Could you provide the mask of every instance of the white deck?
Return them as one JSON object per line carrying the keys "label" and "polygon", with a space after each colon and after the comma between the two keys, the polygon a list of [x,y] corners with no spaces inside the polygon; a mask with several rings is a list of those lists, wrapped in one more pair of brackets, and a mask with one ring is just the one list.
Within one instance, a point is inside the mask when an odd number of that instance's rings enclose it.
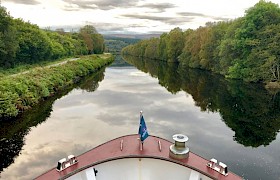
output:
{"label": "white deck", "polygon": [[[90,180],[88,179],[95,180],[173,180],[171,179],[178,180],[209,180],[210,178],[198,172],[175,163],[158,159],[146,158],[126,158],[124,159],[120,159],[103,163],[87,169],[66,179],[69,180]],[[94,169],[98,171],[95,177]]]}

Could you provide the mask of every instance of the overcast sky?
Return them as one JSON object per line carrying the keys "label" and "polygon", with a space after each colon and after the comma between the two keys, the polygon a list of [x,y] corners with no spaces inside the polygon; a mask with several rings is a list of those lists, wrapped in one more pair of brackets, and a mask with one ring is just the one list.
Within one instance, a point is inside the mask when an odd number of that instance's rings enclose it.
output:
{"label": "overcast sky", "polygon": [[[13,17],[22,19],[38,25],[42,28],[48,27],[55,28],[62,27],[68,29],[80,27],[89,24],[94,25],[100,33],[109,33],[113,32],[120,33],[128,32],[145,33],[166,32],[176,27],[180,27],[184,30],[189,28],[193,29],[203,25],[207,22],[212,21],[210,22],[237,18],[244,15],[245,10],[255,5],[260,0],[152,0],[65,0],[2,0],[2,6],[6,7]],[[280,0],[271,0],[275,3],[280,4]]]}

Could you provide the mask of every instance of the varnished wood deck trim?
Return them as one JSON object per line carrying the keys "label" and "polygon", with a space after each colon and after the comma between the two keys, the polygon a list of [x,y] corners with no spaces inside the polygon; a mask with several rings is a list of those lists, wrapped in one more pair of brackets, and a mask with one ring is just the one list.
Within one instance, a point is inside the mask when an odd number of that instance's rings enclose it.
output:
{"label": "varnished wood deck trim", "polygon": [[[228,176],[224,176],[217,172],[211,169],[206,166],[207,160],[191,152],[188,159],[182,160],[174,160],[169,157],[169,148],[172,143],[167,140],[154,136],[150,136],[146,139],[144,143],[144,147],[142,151],[140,151],[139,144],[138,135],[128,135],[121,137],[117,138],[100,145],[77,157],[78,163],[60,172],[59,172],[54,168],[38,177],[36,179],[40,180],[59,179],[63,179],[83,170],[101,163],[110,161],[118,159],[129,158],[150,158],[159,159],[179,164],[187,167],[197,171],[213,179],[226,180],[237,180],[241,179],[240,177],[230,172],[229,172]],[[159,150],[158,143],[159,139],[161,143],[161,151]],[[121,141],[123,141],[121,151]]]}

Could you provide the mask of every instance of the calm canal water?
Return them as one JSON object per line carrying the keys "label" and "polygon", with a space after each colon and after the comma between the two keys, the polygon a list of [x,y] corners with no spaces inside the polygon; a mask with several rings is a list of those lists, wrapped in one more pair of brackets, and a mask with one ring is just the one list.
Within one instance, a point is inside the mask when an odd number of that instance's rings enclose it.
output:
{"label": "calm canal water", "polygon": [[123,135],[138,133],[139,111],[143,110],[149,133],[158,136],[171,140],[172,135],[178,133],[186,134],[190,139],[188,145],[192,151],[208,159],[213,157],[227,164],[230,170],[247,179],[259,179],[280,180],[280,137],[279,133],[280,125],[280,95],[275,92],[268,92],[258,85],[250,85],[235,81],[228,81],[218,76],[205,72],[185,69],[174,64],[165,64],[152,61],[136,60],[129,57],[125,59],[134,66],[124,64],[120,65],[114,64],[86,78],[76,86],[68,89],[26,113],[20,118],[11,122],[0,122],[0,137],[1,179],[31,179],[55,166],[58,160],[70,154],[78,155],[104,142]]}

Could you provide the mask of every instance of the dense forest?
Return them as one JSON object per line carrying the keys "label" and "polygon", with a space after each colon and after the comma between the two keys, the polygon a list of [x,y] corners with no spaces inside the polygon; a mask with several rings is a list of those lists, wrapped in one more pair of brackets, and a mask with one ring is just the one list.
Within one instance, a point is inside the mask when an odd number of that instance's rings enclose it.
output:
{"label": "dense forest", "polygon": [[167,33],[162,34],[159,38],[153,38],[148,40],[144,40],[134,45],[130,45],[123,49],[122,53],[126,55],[130,55],[171,62],[177,62],[185,66],[207,70],[224,75],[225,77],[244,80],[250,82],[280,82],[280,49],[279,45],[280,39],[280,9],[278,5],[271,2],[260,0],[255,6],[250,8],[245,12],[245,16],[226,22],[222,22],[206,23],[205,27],[200,27],[195,30],[189,29],[183,32],[180,28],[176,28]]}
{"label": "dense forest", "polygon": [[134,44],[140,41],[140,39],[130,38],[117,37],[105,35],[104,37],[105,39],[105,52],[108,52],[116,55],[117,54],[121,54],[121,50],[125,47],[129,45]]}
{"label": "dense forest", "polygon": [[47,30],[41,30],[38,26],[22,20],[12,18],[4,7],[0,6],[0,67],[4,68],[8,68],[16,66],[20,64],[30,64],[37,63],[41,61],[58,59],[60,58],[79,55],[96,54],[104,53],[104,39],[102,35],[98,33],[94,27],[90,25],[83,26],[78,32],[66,32],[62,29],[58,29],[55,31]]}

